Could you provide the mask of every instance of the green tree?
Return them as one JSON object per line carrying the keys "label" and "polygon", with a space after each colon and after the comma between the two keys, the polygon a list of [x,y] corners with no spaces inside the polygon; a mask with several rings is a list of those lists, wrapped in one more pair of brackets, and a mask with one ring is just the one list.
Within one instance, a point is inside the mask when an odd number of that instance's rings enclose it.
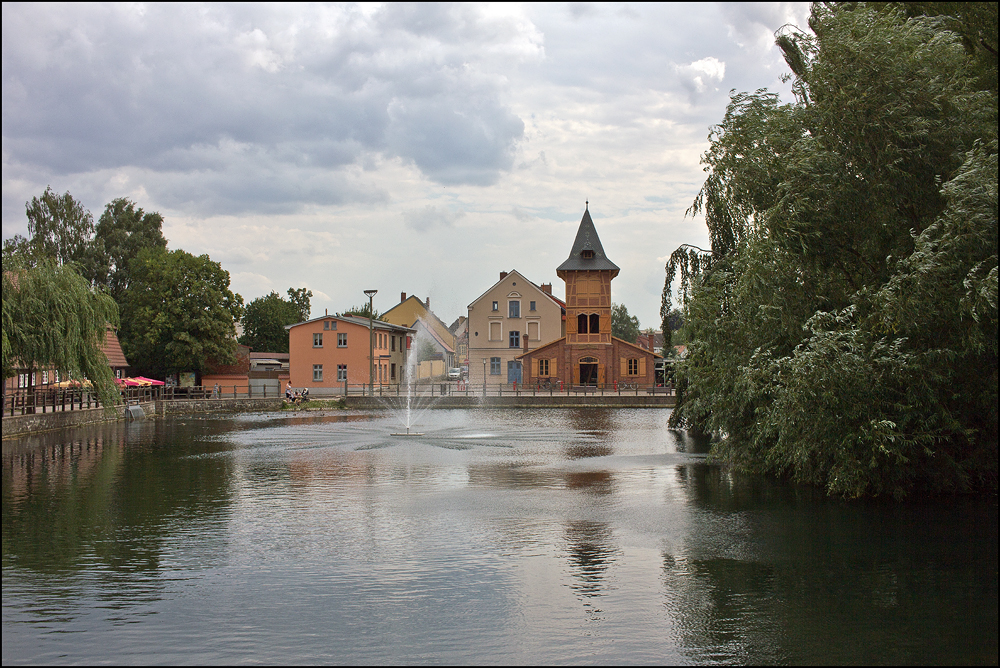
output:
{"label": "green tree", "polygon": [[209,360],[222,364],[235,364],[235,321],[242,315],[243,299],[231,291],[229,273],[207,255],[195,256],[182,250],[168,251],[146,248],[141,251],[132,264],[132,282],[122,301],[122,325],[120,337],[123,349],[131,364],[143,374],[159,377],[180,371],[204,371]]}
{"label": "green tree", "polygon": [[93,258],[91,279],[95,284],[104,286],[116,301],[120,303],[131,284],[130,264],[143,248],[166,250],[167,242],[162,233],[163,218],[158,212],[146,212],[128,198],[116,198],[106,206],[96,226],[92,252]]}
{"label": "green tree", "polygon": [[629,314],[627,307],[623,304],[612,304],[611,312],[612,328],[612,335],[633,344],[637,342],[640,329],[638,318]]}
{"label": "green tree", "polygon": [[109,407],[121,402],[108,361],[102,349],[108,327],[118,325],[118,308],[108,295],[92,290],[86,280],[78,274],[72,265],[60,265],[52,258],[35,259],[5,254],[2,284],[2,362],[4,377],[14,375],[16,366],[30,370],[55,367],[64,378],[90,379],[103,405]]}
{"label": "green tree", "polygon": [[297,289],[289,288],[287,292],[289,297],[289,301],[297,307],[299,311],[299,321],[304,321],[308,320],[311,312],[311,298],[313,295],[312,291],[305,288],[299,288]]}
{"label": "green tree", "polygon": [[422,362],[435,359],[440,355],[438,350],[432,341],[426,338],[422,338],[419,343],[417,351],[417,361]]}
{"label": "green tree", "polygon": [[360,307],[356,306],[350,308],[337,314],[339,316],[353,316],[367,319],[371,312],[373,320],[382,320],[382,314],[376,309],[370,310],[369,304],[364,304]]}
{"label": "green tree", "polygon": [[34,264],[48,257],[60,265],[75,262],[85,275],[92,261],[91,247],[94,230],[93,218],[90,212],[68,192],[58,195],[48,186],[41,197],[35,197],[25,205],[28,222],[28,238],[18,235],[4,241],[4,257],[16,255],[29,264]]}
{"label": "green tree", "polygon": [[[958,490],[996,486],[997,464],[997,275],[996,94],[965,37],[941,17],[908,16],[894,5],[816,4],[809,21],[814,35],[785,30],[776,38],[794,75],[795,104],[780,105],[772,93],[734,94],[723,122],[713,129],[703,162],[709,175],[690,211],[704,212],[712,249],[678,248],[668,262],[662,314],[669,312],[674,296],[682,307],[689,341],[687,359],[678,365],[679,405],[671,421],[721,434],[712,455],[742,469],[785,476],[849,496],[909,493],[915,489]],[[996,6],[983,3],[973,9],[992,13],[995,26]]]}
{"label": "green tree", "polygon": [[[281,298],[277,293],[272,291],[269,295],[252,300],[247,306],[242,316],[243,333],[239,340],[241,344],[249,346],[257,351],[289,353],[289,337],[285,326],[297,323],[304,320],[301,306]],[[290,296],[296,291],[289,289]]]}

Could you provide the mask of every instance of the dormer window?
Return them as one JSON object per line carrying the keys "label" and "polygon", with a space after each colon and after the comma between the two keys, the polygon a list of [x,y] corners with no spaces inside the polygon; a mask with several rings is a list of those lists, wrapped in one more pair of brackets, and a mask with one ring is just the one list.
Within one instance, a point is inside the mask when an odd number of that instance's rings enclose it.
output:
{"label": "dormer window", "polygon": [[594,255],[594,251],[589,249],[584,249],[581,254],[583,259],[592,259]]}

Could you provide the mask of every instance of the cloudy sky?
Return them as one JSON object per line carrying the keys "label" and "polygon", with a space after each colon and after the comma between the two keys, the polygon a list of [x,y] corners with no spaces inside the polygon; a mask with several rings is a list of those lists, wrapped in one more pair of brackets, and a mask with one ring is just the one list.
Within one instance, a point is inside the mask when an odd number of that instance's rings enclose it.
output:
{"label": "cloudy sky", "polygon": [[680,243],[708,244],[702,219],[683,217],[705,176],[699,163],[710,125],[721,121],[731,89],[748,92],[765,86],[791,99],[780,77],[787,69],[773,42],[773,32],[787,22],[806,27],[807,3],[675,4],[327,5],[3,4],[2,223],[4,238],[26,231],[24,203],[50,186],[79,198],[97,219],[109,200],[123,196],[164,215],[169,248],[209,255],[231,273],[233,289],[249,299],[303,285],[313,291],[313,315],[364,303],[363,289],[376,288],[375,307],[382,312],[398,302],[400,291],[431,298],[434,311],[449,324],[506,271],[516,269],[536,283],[552,282],[557,296],[564,292],[554,268],[567,257],[587,199],[608,257],[622,268],[612,294],[647,326],[657,327],[665,259]]}

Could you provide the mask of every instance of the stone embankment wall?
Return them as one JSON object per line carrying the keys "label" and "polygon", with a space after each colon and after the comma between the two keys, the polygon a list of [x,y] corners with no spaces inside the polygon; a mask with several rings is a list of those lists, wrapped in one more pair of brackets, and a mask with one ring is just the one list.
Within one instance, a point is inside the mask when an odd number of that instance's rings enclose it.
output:
{"label": "stone embankment wall", "polygon": [[[118,406],[110,413],[101,408],[82,410],[41,413],[30,415],[4,416],[2,420],[2,437],[6,439],[39,432],[77,427],[82,425],[108,421],[125,420],[125,406]],[[138,404],[148,417],[205,412],[240,412],[278,410],[282,403],[282,398],[258,399],[215,399],[155,401]]]}
{"label": "stone embankment wall", "polygon": [[[582,407],[632,408],[655,407],[672,407],[676,401],[672,395],[562,395],[550,396],[525,394],[520,396],[460,397],[453,396],[435,397],[429,402],[421,401],[421,408],[456,409],[481,408],[549,408]],[[18,416],[4,416],[2,420],[2,437],[6,439],[46,431],[78,427],[87,424],[125,419],[125,407],[119,406],[110,415],[102,408]],[[208,412],[243,412],[280,410],[283,398],[258,398],[254,399],[212,399],[156,401],[139,404],[147,417],[162,417],[168,415]],[[380,397],[348,396],[345,401],[347,409],[366,410],[405,407],[406,397]]]}

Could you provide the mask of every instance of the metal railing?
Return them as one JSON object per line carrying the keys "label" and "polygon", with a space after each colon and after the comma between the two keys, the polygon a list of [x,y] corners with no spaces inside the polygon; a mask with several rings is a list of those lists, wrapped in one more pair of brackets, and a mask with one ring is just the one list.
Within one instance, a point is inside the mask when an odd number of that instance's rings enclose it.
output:
{"label": "metal railing", "polygon": [[385,397],[404,396],[410,391],[417,396],[455,396],[472,397],[495,396],[573,396],[577,395],[620,396],[639,396],[656,395],[675,396],[673,385],[630,382],[599,384],[568,384],[558,379],[528,383],[500,383],[494,382],[480,383],[461,381],[443,381],[431,383],[417,383],[408,389],[407,385],[393,384],[376,384],[372,387],[367,384],[353,385],[348,386],[345,382],[338,395],[377,396]]}
{"label": "metal railing", "polygon": [[[460,397],[509,396],[575,396],[579,395],[616,396],[675,395],[674,387],[655,384],[629,383],[592,384],[588,385],[568,384],[558,379],[528,383],[471,383],[464,381],[417,382],[410,386],[402,384],[343,384],[333,388],[310,388],[309,399],[335,398],[339,396],[364,396],[393,397],[406,396],[409,391],[415,396],[428,397],[456,396]],[[286,398],[285,391],[264,386],[240,385],[219,385],[213,386],[169,387],[164,386],[144,387],[127,387],[120,390],[123,403],[127,405],[157,401],[275,398]],[[85,388],[51,388],[42,387],[29,390],[24,388],[8,391],[3,398],[3,416],[95,409],[102,407],[98,397],[92,390]],[[294,388],[293,395],[300,392],[303,388]]]}
{"label": "metal railing", "polygon": [[[31,389],[21,388],[7,391],[3,397],[2,415],[7,416],[97,409],[102,407],[98,395],[88,388],[59,388],[42,386]],[[156,386],[146,387],[128,387],[119,389],[122,401],[125,405],[163,400],[196,400],[247,398],[276,398],[283,396],[283,392],[266,386],[256,387],[245,385],[232,385],[177,387]]]}

